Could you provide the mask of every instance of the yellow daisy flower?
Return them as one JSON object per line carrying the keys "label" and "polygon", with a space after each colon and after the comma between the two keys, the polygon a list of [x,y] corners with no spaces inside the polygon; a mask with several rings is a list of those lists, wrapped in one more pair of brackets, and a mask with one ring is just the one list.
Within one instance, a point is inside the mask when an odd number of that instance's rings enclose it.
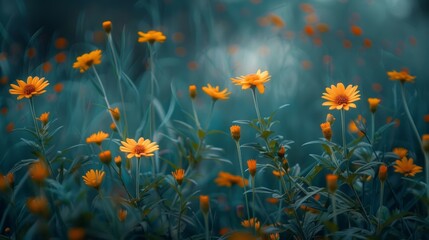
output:
{"label": "yellow daisy flower", "polygon": [[102,182],[105,175],[105,173],[104,171],[96,170],[90,169],[92,170],[87,171],[85,175],[86,176],[82,176],[83,179],[85,184],[90,187],[92,187],[98,190]]}
{"label": "yellow daisy flower", "polygon": [[329,106],[329,110],[335,109],[339,110],[343,109],[347,111],[348,111],[350,107],[355,108],[356,108],[356,104],[352,103],[360,99],[359,91],[357,90],[358,86],[356,86],[348,85],[346,89],[343,83],[337,83],[337,85],[331,85],[331,88],[326,88],[326,92],[324,93],[323,94],[322,98],[328,100],[321,105],[325,106]]}
{"label": "yellow daisy flower", "polygon": [[387,72],[387,76],[388,75],[390,80],[399,81],[403,82],[401,83],[409,82],[413,82],[415,78],[415,76],[411,76],[408,72],[404,71],[396,72],[398,71],[389,71],[391,72]]}
{"label": "yellow daisy flower", "polygon": [[138,34],[139,35],[138,42],[142,43],[143,42],[148,42],[152,44],[155,42],[159,42],[161,43],[165,41],[166,40],[166,36],[161,32],[159,31],[151,30],[146,33],[139,31]]}
{"label": "yellow daisy flower", "polygon": [[403,157],[402,160],[396,160],[394,165],[395,171],[396,172],[403,174],[405,176],[409,176],[414,177],[416,173],[422,172],[422,167],[415,165],[412,158],[407,159],[406,157]]}
{"label": "yellow daisy flower", "polygon": [[100,50],[95,50],[77,57],[77,61],[73,64],[73,68],[79,68],[81,73],[82,73],[88,70],[91,66],[96,65],[101,63],[102,51]]}
{"label": "yellow daisy flower", "polygon": [[228,90],[226,87],[225,89],[221,91],[219,90],[219,86],[213,87],[209,84],[208,83],[206,88],[206,86],[202,87],[202,90],[214,100],[224,100],[228,99],[231,92],[228,92]]}
{"label": "yellow daisy flower", "polygon": [[12,84],[9,85],[13,88],[9,89],[9,93],[14,95],[18,95],[17,99],[20,100],[23,98],[30,98],[34,96],[35,95],[40,95],[46,92],[45,88],[49,85],[49,81],[45,81],[45,78],[40,78],[36,76],[35,77],[29,76],[27,79],[27,83],[22,80],[17,80],[18,85]]}
{"label": "yellow daisy flower", "polygon": [[128,153],[127,158],[138,157],[136,158],[154,156],[153,152],[154,152],[160,149],[156,142],[151,142],[151,140],[140,137],[137,142],[133,139],[127,138],[126,141],[121,141],[122,146],[120,146],[120,151],[125,152],[123,153]]}
{"label": "yellow daisy flower", "polygon": [[399,159],[401,159],[407,156],[408,152],[409,151],[405,148],[401,147],[397,147],[392,150],[394,154],[398,155]]}
{"label": "yellow daisy flower", "polygon": [[241,85],[243,90],[251,88],[257,88],[260,94],[264,94],[265,88],[264,83],[270,81],[271,76],[270,76],[268,71],[261,72],[260,68],[255,74],[250,74],[242,76],[235,78],[231,78],[231,81],[236,85]]}
{"label": "yellow daisy flower", "polygon": [[93,134],[86,139],[86,142],[89,143],[96,143],[97,145],[101,145],[102,141],[104,141],[108,136],[109,138],[109,134],[102,131],[100,131],[98,132]]}

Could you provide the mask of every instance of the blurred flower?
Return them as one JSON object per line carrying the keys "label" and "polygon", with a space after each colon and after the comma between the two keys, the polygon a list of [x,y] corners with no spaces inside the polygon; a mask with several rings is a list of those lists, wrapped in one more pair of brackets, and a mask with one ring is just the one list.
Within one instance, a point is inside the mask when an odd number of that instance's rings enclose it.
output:
{"label": "blurred flower", "polygon": [[240,204],[236,206],[236,214],[238,218],[243,218],[244,216],[244,205],[242,204]]}
{"label": "blurred flower", "polygon": [[257,167],[256,160],[252,159],[251,159],[247,161],[248,169],[251,176],[254,177],[256,173]]}
{"label": "blurred flower", "polygon": [[76,228],[70,228],[68,231],[68,240],[83,240],[85,239],[85,235],[86,233],[84,228],[74,227]]}
{"label": "blurred flower", "polygon": [[0,173],[0,191],[4,192],[5,191],[10,187],[14,186],[12,181],[12,185],[11,183],[9,177],[8,179],[9,174],[11,174],[12,178],[13,181],[13,178],[13,174],[11,173],[7,174],[5,177],[4,175]]}
{"label": "blurred flower", "polygon": [[27,207],[30,212],[36,215],[45,216],[49,213],[49,207],[47,199],[44,197],[33,197],[35,198],[31,198],[27,199]]}
{"label": "blurred flower", "polygon": [[319,210],[305,205],[301,205],[300,208],[302,210],[306,212],[309,212],[313,214],[319,214],[320,212]]}
{"label": "blurred flower", "polygon": [[115,108],[111,109],[109,109],[109,110],[113,117],[115,121],[119,121],[120,119],[120,112],[118,107]]}
{"label": "blurred flower", "polygon": [[408,158],[404,157],[400,160],[396,160],[394,165],[395,171],[396,172],[403,174],[405,176],[409,176],[414,177],[416,173],[422,172],[422,167],[415,165],[412,158],[406,159]]}
{"label": "blurred flower", "polygon": [[236,231],[232,233],[231,233],[227,239],[230,240],[257,240],[258,238],[251,233],[246,231]]}
{"label": "blurred flower", "polygon": [[90,169],[92,170],[87,171],[85,175],[85,176],[82,177],[84,181],[84,182],[87,186],[92,187],[98,190],[100,186],[102,183],[105,173],[104,171],[96,170]]}
{"label": "blurred flower", "polygon": [[394,154],[398,155],[399,159],[401,159],[407,156],[408,150],[402,147],[396,147],[398,148],[394,148],[393,151]]}
{"label": "blurred flower", "polygon": [[189,88],[189,94],[192,99],[193,99],[196,97],[197,91],[196,93],[197,89],[196,85],[190,85]]}
{"label": "blurred flower", "polygon": [[101,162],[105,164],[109,164],[110,163],[112,159],[110,150],[107,150],[99,153],[99,158]]}
{"label": "blurred flower", "polygon": [[209,84],[208,83],[206,88],[206,86],[202,87],[202,90],[214,100],[214,101],[219,100],[224,100],[228,99],[231,92],[228,92],[228,90],[226,87],[224,90],[220,91],[219,86],[213,87]]}
{"label": "blurred flower", "polygon": [[260,222],[256,219],[258,218],[251,218],[248,220],[243,220],[241,223],[242,226],[246,228],[255,228],[256,231],[259,231],[260,227]]}
{"label": "blurred flower", "polygon": [[151,30],[146,33],[139,31],[138,34],[139,35],[138,42],[142,43],[143,42],[148,42],[151,44],[155,43],[153,42],[158,42],[162,43],[166,40],[166,36],[161,32],[159,31]]}
{"label": "blurred flower", "polygon": [[362,35],[363,31],[362,30],[359,26],[353,25],[350,30],[351,31],[353,35],[358,36]]}
{"label": "blurred flower", "polygon": [[121,156],[116,156],[114,159],[116,165],[119,167],[121,166],[122,160]]}
{"label": "blurred flower", "polygon": [[268,71],[261,72],[261,70],[259,70],[254,74],[250,74],[243,76],[242,76],[235,78],[231,78],[231,81],[236,85],[241,85],[243,90],[250,88],[254,89],[256,87],[261,95],[262,94],[264,93],[265,89],[264,83],[270,81],[271,76],[270,76]]}
{"label": "blurred flower", "polygon": [[140,137],[137,142],[133,139],[127,138],[126,141],[121,141],[122,146],[120,146],[120,151],[125,152],[123,153],[128,153],[127,158],[138,157],[136,158],[145,157],[149,157],[155,155],[152,153],[160,149],[156,142],[151,142],[151,140],[147,139],[146,140],[142,137]]}
{"label": "blurred flower", "polygon": [[320,124],[321,129],[324,137],[325,137],[326,140],[331,141],[332,135],[331,124],[329,122],[325,122],[325,123]]}
{"label": "blurred flower", "polygon": [[236,125],[232,125],[230,128],[230,132],[233,139],[237,141],[240,139],[241,135],[241,130],[240,126]]}
{"label": "blurred flower", "polygon": [[326,122],[329,122],[331,126],[332,126],[336,119],[332,114],[328,113],[326,117]]}
{"label": "blurred flower", "polygon": [[123,209],[119,209],[118,212],[118,217],[121,222],[122,222],[126,219],[127,215],[127,210]]}
{"label": "blurred flower", "polygon": [[330,193],[334,193],[337,190],[338,186],[337,179],[338,181],[338,176],[333,174],[327,174],[326,177],[327,188]]}
{"label": "blurred flower", "polygon": [[86,140],[87,143],[96,143],[97,145],[101,145],[102,141],[104,141],[108,136],[109,138],[109,134],[102,131],[97,132],[89,136]]}
{"label": "blurred flower", "polygon": [[112,122],[109,127],[111,127],[109,128],[113,131],[117,131],[116,124],[113,122]]}
{"label": "blurred flower", "polygon": [[363,116],[359,114],[357,118],[355,120],[351,120],[348,125],[348,130],[352,133],[357,133],[360,137],[364,136],[364,134],[366,131],[366,126],[365,128],[366,120],[366,119],[362,117]]}
{"label": "blurred flower", "polygon": [[277,155],[279,158],[283,158],[285,156],[286,148],[284,146],[280,146],[279,151],[278,149]]}
{"label": "blurred flower", "polygon": [[381,99],[377,98],[368,98],[368,99],[370,110],[373,113],[375,113],[379,104],[381,101]]}
{"label": "blurred flower", "polygon": [[429,134],[424,134],[422,137],[422,147],[424,151],[429,152]]}
{"label": "blurred flower", "polygon": [[38,183],[42,183],[49,175],[50,174],[48,168],[44,163],[39,160],[39,161],[32,163],[29,168],[29,174],[30,176],[33,180],[34,181]]}
{"label": "blurred flower", "polygon": [[56,39],[55,42],[55,47],[58,49],[63,49],[67,47],[68,43],[67,39],[63,37],[60,37]]}
{"label": "blurred flower", "polygon": [[270,197],[268,198],[266,198],[266,202],[267,202],[274,205],[278,203],[279,201],[279,199],[278,198]]}
{"label": "blurred flower", "polygon": [[184,169],[180,169],[182,168],[176,170],[171,173],[173,177],[174,177],[178,184],[179,185],[181,185],[184,177],[185,173]]}
{"label": "blurred flower", "polygon": [[383,182],[387,179],[387,173],[388,167],[386,165],[382,164],[381,166],[380,164],[379,171],[379,179],[382,183]]}
{"label": "blurred flower", "polygon": [[275,177],[279,178],[285,175],[286,172],[282,170],[281,172],[277,170],[273,170],[272,173]]}
{"label": "blurred flower", "polygon": [[55,92],[60,93],[64,88],[64,84],[62,83],[58,83],[53,86]]}
{"label": "blurred flower", "polygon": [[210,201],[209,196],[205,195],[200,195],[199,198],[200,206],[200,210],[201,210],[203,214],[207,214],[209,211],[209,207],[210,209],[209,203]]}
{"label": "blurred flower", "polygon": [[39,118],[36,119],[39,120],[42,124],[43,126],[46,125],[49,120],[49,115],[50,113],[48,112],[44,112],[46,113],[42,113]]}
{"label": "blurred flower", "polygon": [[112,28],[112,24],[111,21],[104,21],[102,24],[102,26],[105,32],[109,34],[110,33]]}
{"label": "blurred flower", "polygon": [[221,171],[222,172],[219,172],[218,176],[215,180],[216,184],[219,186],[232,187],[230,186],[237,185],[243,187],[246,185],[248,185],[248,180],[241,177],[242,176],[233,175],[229,173]]}
{"label": "blurred flower", "polygon": [[324,93],[323,94],[322,98],[328,100],[321,105],[325,106],[329,106],[329,110],[335,109],[339,110],[343,109],[347,111],[348,111],[350,107],[355,108],[356,108],[356,106],[353,102],[360,100],[360,97],[358,89],[357,91],[358,86],[356,85],[357,86],[348,85],[346,89],[343,83],[337,83],[337,86],[331,84],[331,88],[326,88],[326,92]]}
{"label": "blurred flower", "polygon": [[95,50],[77,57],[77,61],[73,64],[73,68],[79,68],[81,73],[85,72],[86,71],[91,67],[94,65],[100,64],[101,63],[102,51],[100,50]]}
{"label": "blurred flower", "polygon": [[18,85],[12,84],[9,85],[13,88],[9,89],[9,93],[14,95],[18,95],[17,99],[20,100],[23,98],[31,98],[35,95],[40,95],[46,92],[45,88],[49,85],[49,81],[45,81],[45,78],[40,78],[36,76],[35,77],[29,76],[27,79],[27,83],[22,80],[17,80]]}
{"label": "blurred flower", "polygon": [[387,72],[388,77],[389,75],[390,80],[398,81],[398,80],[402,82],[402,83],[409,82],[413,82],[415,78],[415,76],[411,76],[408,72],[404,71],[399,72],[395,71],[390,71],[392,72]]}

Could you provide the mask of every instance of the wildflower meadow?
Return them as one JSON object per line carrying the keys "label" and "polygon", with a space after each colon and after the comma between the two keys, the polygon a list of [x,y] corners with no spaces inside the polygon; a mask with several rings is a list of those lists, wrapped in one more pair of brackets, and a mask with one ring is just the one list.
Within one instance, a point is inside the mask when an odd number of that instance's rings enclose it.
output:
{"label": "wildflower meadow", "polygon": [[331,0],[327,1],[229,0],[199,1],[157,0],[70,2],[35,1],[40,5],[20,0],[14,1],[0,0],[0,239],[270,239],[427,239],[429,232],[429,87],[427,66],[429,6],[423,1],[379,1]]}

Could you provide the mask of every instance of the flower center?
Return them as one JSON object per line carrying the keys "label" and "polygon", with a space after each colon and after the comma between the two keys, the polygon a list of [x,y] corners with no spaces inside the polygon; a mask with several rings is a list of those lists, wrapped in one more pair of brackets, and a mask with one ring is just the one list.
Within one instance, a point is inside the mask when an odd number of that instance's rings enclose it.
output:
{"label": "flower center", "polygon": [[135,153],[138,154],[145,153],[145,147],[141,145],[136,145],[134,148]]}
{"label": "flower center", "polygon": [[256,74],[250,74],[246,76],[245,79],[247,82],[252,82],[256,81],[260,79],[258,75]]}
{"label": "flower center", "polygon": [[345,95],[338,95],[335,100],[335,102],[339,105],[348,104],[349,102],[349,98]]}
{"label": "flower center", "polygon": [[89,59],[91,60],[86,61],[86,65],[88,66],[92,66],[94,61],[92,60],[94,59]]}
{"label": "flower center", "polygon": [[34,85],[33,84],[29,84],[25,86],[23,90],[25,95],[30,95],[34,92],[35,92],[36,89]]}

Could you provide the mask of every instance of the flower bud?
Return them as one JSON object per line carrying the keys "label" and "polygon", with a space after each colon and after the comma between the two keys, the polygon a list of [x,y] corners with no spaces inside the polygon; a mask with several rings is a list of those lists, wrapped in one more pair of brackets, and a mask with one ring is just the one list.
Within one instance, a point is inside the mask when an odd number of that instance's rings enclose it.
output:
{"label": "flower bud", "polygon": [[387,179],[387,172],[388,168],[387,166],[383,164],[383,166],[382,164],[379,168],[379,174],[378,176],[380,181],[383,182]]}
{"label": "flower bud", "polygon": [[327,176],[326,174],[326,179],[328,191],[331,193],[333,193],[337,190],[338,186],[337,179],[338,181],[338,176],[333,174],[328,174]]}
{"label": "flower bud", "polygon": [[200,195],[199,199],[200,201],[200,210],[201,210],[203,214],[208,214],[210,206],[209,205],[209,200],[210,202],[209,196],[205,195]]}
{"label": "flower bud", "polygon": [[422,137],[422,148],[423,148],[425,152],[429,152],[429,134],[424,134]]}
{"label": "flower bud", "polygon": [[378,106],[381,101],[381,99],[377,98],[368,98],[369,107],[371,112],[374,113],[376,112]]}
{"label": "flower bud", "polygon": [[332,136],[332,132],[331,125],[329,122],[325,122],[320,125],[322,132],[326,140],[331,141]]}
{"label": "flower bud", "polygon": [[105,164],[109,164],[110,163],[112,159],[110,150],[107,150],[99,153],[99,158],[101,162]]}
{"label": "flower bud", "polygon": [[111,21],[104,21],[102,24],[104,31],[109,34],[110,33],[112,28],[112,24]]}
{"label": "flower bud", "polygon": [[196,97],[197,91],[196,93],[197,89],[196,85],[190,85],[189,88],[189,94],[192,99],[193,99]]}
{"label": "flower bud", "polygon": [[232,138],[237,141],[240,139],[241,135],[241,130],[240,126],[236,125],[234,125],[230,127],[230,130]]}

